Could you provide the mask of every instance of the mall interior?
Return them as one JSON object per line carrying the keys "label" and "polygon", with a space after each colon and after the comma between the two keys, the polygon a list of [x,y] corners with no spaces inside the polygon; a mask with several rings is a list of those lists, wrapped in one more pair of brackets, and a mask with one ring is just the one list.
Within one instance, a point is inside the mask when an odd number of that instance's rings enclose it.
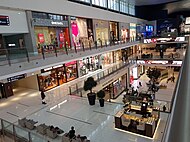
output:
{"label": "mall interior", "polygon": [[190,86],[190,64],[189,38],[190,30],[190,0],[184,0],[65,0],[47,1],[37,0],[0,0],[0,142],[190,142],[190,120]]}

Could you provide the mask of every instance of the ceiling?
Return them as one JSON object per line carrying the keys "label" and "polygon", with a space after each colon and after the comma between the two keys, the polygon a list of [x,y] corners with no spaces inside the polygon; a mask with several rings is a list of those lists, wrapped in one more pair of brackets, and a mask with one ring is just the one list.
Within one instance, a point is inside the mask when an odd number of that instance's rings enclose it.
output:
{"label": "ceiling", "polygon": [[172,2],[181,1],[183,0],[128,0],[129,2],[130,3],[131,3],[137,6],[149,5],[162,4]]}

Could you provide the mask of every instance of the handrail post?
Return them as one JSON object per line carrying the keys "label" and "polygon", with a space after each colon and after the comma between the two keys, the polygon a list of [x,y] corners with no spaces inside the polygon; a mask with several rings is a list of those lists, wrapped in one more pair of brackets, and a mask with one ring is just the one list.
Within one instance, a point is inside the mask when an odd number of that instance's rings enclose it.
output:
{"label": "handrail post", "polygon": [[26,47],[25,49],[26,53],[27,61],[30,62],[29,57],[28,51]]}
{"label": "handrail post", "polygon": [[54,51],[57,58],[57,49],[55,45],[53,45]]}
{"label": "handrail post", "polygon": [[97,50],[97,41],[95,41],[95,46]]}
{"label": "handrail post", "polygon": [[84,45],[83,41],[81,44],[82,44],[83,51],[85,51]]}
{"label": "handrail post", "polygon": [[44,59],[45,59],[44,50],[43,46],[41,46],[41,50],[43,58]]}
{"label": "handrail post", "polygon": [[89,47],[91,51],[91,42],[89,40]]}
{"label": "handrail post", "polygon": [[9,66],[11,66],[10,57],[9,58],[9,53],[8,49],[5,49],[6,56]]}

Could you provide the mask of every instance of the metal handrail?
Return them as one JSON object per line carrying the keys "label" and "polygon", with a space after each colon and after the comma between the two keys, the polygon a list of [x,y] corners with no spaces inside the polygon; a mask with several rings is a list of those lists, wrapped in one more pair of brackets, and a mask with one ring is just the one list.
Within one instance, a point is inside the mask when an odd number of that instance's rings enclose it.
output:
{"label": "metal handrail", "polygon": [[[50,45],[54,48],[53,49],[43,48],[45,47],[41,46],[41,54],[37,54],[39,60],[39,58],[43,59],[47,59],[45,58],[56,56],[54,57],[60,56],[66,54],[66,55],[79,52],[85,52],[87,50],[102,48],[106,48],[115,45],[125,44],[128,43],[138,41],[136,40],[132,41],[128,41],[130,42],[123,41],[119,41],[115,42],[114,40],[114,44],[110,44],[109,46],[106,44],[105,45],[101,44],[100,46],[97,45],[97,41],[95,41],[93,47],[91,43],[89,43],[89,46],[85,47],[83,43],[81,44],[82,46],[78,48],[77,47],[71,48],[65,47],[62,49],[56,48],[56,46],[54,45]],[[12,48],[0,49],[0,52],[4,53],[1,55],[5,55],[7,57],[3,59],[4,66],[4,64],[8,64],[11,65],[14,59],[11,59],[11,55],[13,55],[12,51],[14,51],[14,54],[19,54],[19,51],[25,51],[23,52],[25,53],[19,55],[25,55],[24,56],[19,58],[26,58],[27,61],[29,62],[36,59],[36,56],[33,56],[29,54],[27,48],[25,47],[21,48]],[[20,57],[16,57],[16,59],[20,59],[18,58]],[[0,62],[2,62],[2,60],[1,58]],[[5,62],[6,60],[6,63],[4,63]],[[23,61],[18,61],[21,62]]]}
{"label": "metal handrail", "polygon": [[172,102],[171,114],[170,114],[168,123],[166,127],[166,132],[164,135],[162,142],[189,142],[190,140],[189,129],[190,131],[190,120],[189,122],[190,114],[190,86],[189,88],[190,81],[190,77],[189,73],[190,71],[190,63],[189,65],[190,59],[190,52],[189,47],[186,52],[185,58],[184,58],[180,73],[178,84],[176,86],[176,90],[173,101]]}

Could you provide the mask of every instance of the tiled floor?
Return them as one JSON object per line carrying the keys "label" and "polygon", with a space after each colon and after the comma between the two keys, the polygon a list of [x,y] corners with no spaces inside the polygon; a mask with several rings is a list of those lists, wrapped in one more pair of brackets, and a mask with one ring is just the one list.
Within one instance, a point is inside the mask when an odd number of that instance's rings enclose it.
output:
{"label": "tiled floor", "polygon": [[[161,141],[168,115],[167,113],[161,113],[161,120],[157,131],[154,139],[150,139],[146,138],[136,135],[124,132],[119,131],[114,128],[114,116],[117,111],[121,109],[123,105],[122,105],[121,101],[118,103],[113,103],[106,102],[103,108],[99,107],[99,104],[97,100],[95,106],[89,106],[87,98],[66,95],[61,93],[60,91],[56,91],[58,88],[51,94],[51,99],[49,95],[46,101],[48,105],[42,105],[41,102],[40,95],[38,91],[21,88],[16,88],[18,89],[14,91],[18,94],[11,97],[0,101],[0,118],[16,124],[19,118],[27,117],[29,119],[33,119],[39,123],[37,124],[45,123],[48,125],[58,126],[66,132],[68,132],[71,126],[74,126],[77,134],[85,135],[93,142],[159,142]],[[50,141],[60,142],[60,138],[55,139]],[[170,99],[170,97],[163,97],[160,95],[161,98]],[[172,83],[171,87],[175,86]],[[40,140],[35,142],[41,142]]]}
{"label": "tiled floor", "polygon": [[[145,138],[132,134],[121,132],[114,129],[114,115],[117,111],[121,109],[122,105],[121,104],[113,103],[106,102],[105,107],[100,109],[98,101],[97,101],[95,106],[89,106],[86,98],[84,98],[73,96],[64,96],[60,99],[53,103],[50,102],[46,105],[42,105],[39,95],[31,90],[30,92],[24,92],[21,88],[22,92],[21,94],[25,94],[27,96],[21,96],[21,100],[13,99],[17,97],[11,97],[8,102],[12,103],[7,106],[1,106],[0,117],[6,120],[17,124],[18,118],[26,117],[30,119],[33,119],[39,123],[45,123],[48,125],[52,125],[57,126],[64,130],[65,132],[69,131],[70,127],[74,126],[77,134],[85,135],[93,142],[117,142],[115,141],[122,142],[134,142],[132,141],[141,142],[153,142],[151,141],[158,142],[162,137],[162,133],[164,129],[168,114],[164,113],[161,113],[161,122],[158,128],[155,139],[153,140]],[[58,141],[61,139],[57,139],[53,141]],[[53,107],[57,105],[56,109]],[[62,105],[58,104],[62,103]]]}

